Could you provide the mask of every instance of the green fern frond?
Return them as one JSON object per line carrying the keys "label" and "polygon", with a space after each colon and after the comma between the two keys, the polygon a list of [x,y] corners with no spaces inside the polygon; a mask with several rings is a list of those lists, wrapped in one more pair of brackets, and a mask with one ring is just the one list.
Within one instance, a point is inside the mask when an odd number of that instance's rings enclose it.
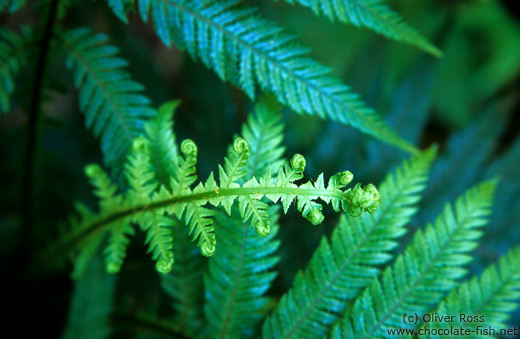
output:
{"label": "green fern frond", "polygon": [[490,213],[496,181],[487,181],[469,190],[455,202],[455,212],[450,205],[446,205],[443,214],[438,217],[434,226],[428,225],[424,231],[418,229],[412,242],[392,266],[386,269],[382,275],[381,282],[376,277],[372,283],[356,300],[351,310],[346,315],[342,324],[343,330],[337,327],[333,332],[333,337],[341,337],[341,333],[352,331],[356,338],[372,338],[385,336],[387,328],[403,328],[402,317],[404,313],[424,313],[439,303],[445,294],[457,285],[457,280],[467,272],[462,266],[472,259],[467,253],[477,246],[477,240],[483,233],[477,229],[487,224],[487,217]]}
{"label": "green fern frond", "polygon": [[101,138],[101,148],[105,157],[105,164],[118,172],[122,165],[129,151],[133,139],[142,134],[145,119],[155,115],[155,111],[149,107],[149,100],[140,93],[143,87],[131,79],[129,74],[123,69],[126,65],[126,61],[116,56],[117,48],[108,44],[106,35],[100,34],[93,34],[87,29],[83,28],[57,35],[68,58],[68,66],[74,69],[74,83],[79,91],[79,103],[80,109],[85,115],[87,127],[92,128],[95,136]]}
{"label": "green fern frond", "polygon": [[0,12],[5,11],[12,13],[18,10],[24,6],[26,2],[26,0],[1,0],[0,3]]}
{"label": "green fern frond", "polygon": [[176,313],[176,323],[181,326],[180,330],[189,337],[195,337],[197,333],[200,333],[204,322],[203,311],[202,307],[204,298],[203,275],[204,268],[202,258],[199,251],[191,241],[182,223],[178,220],[174,220],[172,229],[173,235],[173,250],[175,254],[175,263],[172,267],[172,271],[167,274],[161,274],[161,284],[164,290],[172,299],[172,306]]}
{"label": "green fern frond", "polygon": [[247,163],[246,170],[246,178],[250,179],[258,174],[264,173],[270,168],[272,172],[276,173],[283,164],[282,156],[286,148],[282,145],[284,125],[282,122],[282,118],[279,107],[272,101],[265,97],[261,97],[255,106],[253,115],[249,113],[247,123],[242,126],[242,136],[248,142],[250,149],[250,157]]}
{"label": "green fern frond", "polygon": [[[474,330],[480,325],[481,329],[486,328],[486,329],[493,328],[498,332],[500,329],[507,328],[507,322],[509,318],[509,313],[517,308],[520,297],[520,248],[515,248],[499,259],[498,265],[493,265],[486,269],[479,278],[475,277],[469,281],[464,283],[451,293],[439,306],[435,313],[443,315],[456,315],[453,322],[449,323],[443,322],[433,322],[427,326],[433,328],[445,328],[449,326],[457,327],[458,325]],[[460,314],[475,316],[482,316],[484,321],[480,322],[461,321]],[[474,331],[475,337],[481,337],[478,332]],[[427,336],[434,338],[437,336]]]}
{"label": "green fern frond", "polygon": [[[0,115],[8,112],[10,108],[10,96],[13,92],[15,87],[13,78],[17,73],[25,62],[32,45],[32,32],[25,27],[21,34],[2,28],[0,31]],[[4,5],[9,6],[8,1]]]}
{"label": "green fern frond", "polygon": [[284,0],[292,4],[297,3],[310,8],[318,15],[324,14],[331,20],[337,20],[360,27],[365,27],[373,30],[388,38],[415,46],[432,55],[438,57],[442,56],[442,52],[425,38],[425,37],[403,20],[403,18],[393,11],[380,0]]}
{"label": "green fern frond", "polygon": [[170,177],[171,173],[175,173],[175,169],[174,164],[177,165],[178,156],[177,149],[177,144],[175,136],[173,132],[173,122],[172,115],[179,104],[179,101],[171,101],[162,105],[159,109],[155,118],[150,120],[145,126],[145,133],[149,144],[150,156],[152,167],[152,171],[155,175],[157,180],[168,189],[171,189],[170,184]]}
{"label": "green fern frond", "polygon": [[231,217],[219,212],[215,214],[216,234],[219,240],[218,254],[210,259],[208,272],[204,279],[206,290],[206,301],[204,310],[208,324],[208,334],[214,338],[237,338],[252,337],[264,315],[262,311],[268,303],[268,298],[261,296],[266,292],[277,273],[270,271],[279,260],[274,254],[281,242],[273,240],[278,230],[277,220],[279,215],[279,209],[272,209],[270,215],[271,232],[268,236],[260,238],[250,230],[248,224],[243,222],[237,216],[238,211],[234,208]]}
{"label": "green fern frond", "polygon": [[112,309],[112,305],[115,288],[115,277],[107,274],[104,268],[102,257],[98,255],[94,255],[89,262],[86,268],[86,272],[80,278],[76,280],[69,313],[68,325],[63,336],[64,339],[89,338],[95,339],[100,338],[108,338],[110,333],[109,319]]}
{"label": "green fern frond", "polygon": [[384,203],[375,214],[363,214],[360,218],[343,215],[332,236],[331,244],[324,238],[304,272],[300,272],[295,278],[294,287],[282,297],[279,305],[263,325],[263,338],[295,338],[318,337],[325,335],[328,326],[338,320],[345,310],[347,300],[351,300],[379,274],[377,266],[386,262],[392,257],[390,251],[398,245],[395,240],[406,232],[404,227],[418,208],[414,206],[420,198],[419,194],[424,189],[430,167],[436,152],[432,149],[415,156],[387,178],[380,186],[381,198]]}
{"label": "green fern frond", "polygon": [[[172,306],[176,313],[177,323],[181,325],[179,331],[188,336],[193,336],[201,331],[203,315],[202,309],[203,299],[202,260],[199,252],[194,246],[181,221],[174,217],[169,218],[173,239],[172,248],[175,255],[175,262],[170,273],[160,275],[162,288],[172,299]],[[172,175],[178,179],[176,174],[179,164],[176,139],[173,130],[173,113],[180,102],[172,101],[164,104],[159,108],[157,116],[149,121],[145,126],[146,137],[150,154],[151,167],[157,181],[171,193],[170,180]]]}
{"label": "green fern frond", "polygon": [[[415,153],[415,148],[397,135],[372,109],[368,108],[351,89],[336,78],[329,75],[330,70],[308,57],[309,51],[297,43],[293,36],[260,15],[255,8],[243,6],[239,0],[223,1],[144,0],[139,2],[138,10],[143,20],[147,21],[150,12],[158,35],[168,47],[174,42],[180,49],[186,49],[193,58],[199,59],[208,67],[213,70],[224,80],[230,81],[245,91],[250,98],[255,99],[255,84],[259,84],[263,90],[274,93],[278,101],[289,106],[296,112],[316,115],[349,125],[384,141]],[[123,16],[122,9],[126,6],[132,6],[133,2],[126,0],[109,0],[109,3],[119,16]]]}
{"label": "green fern frond", "polygon": [[[241,186],[229,178],[237,180],[243,176],[249,147],[244,139],[238,138],[231,149],[221,182],[225,187],[218,187],[212,173],[205,184],[199,183],[193,190],[189,187],[196,181],[195,170],[197,147],[191,140],[185,140],[180,147],[184,157],[179,156],[176,168],[176,178],[171,178],[171,192],[163,186],[155,190],[157,183],[151,171],[148,142],[143,138],[137,138],[134,142],[133,152],[125,169],[130,185],[119,206],[115,206],[108,214],[103,211],[97,215],[89,213],[82,214],[82,220],[74,224],[74,233],[63,241],[61,246],[67,249],[71,246],[81,246],[82,240],[94,234],[98,236],[114,227],[120,222],[136,222],[148,233],[147,237],[154,259],[158,260],[157,269],[164,273],[169,271],[173,262],[173,255],[171,251],[171,237],[167,219],[163,214],[181,219],[185,214],[185,221],[204,255],[209,256],[214,253],[216,242],[212,220],[213,211],[204,207],[209,202],[214,207],[232,205],[236,199],[244,223],[249,220],[258,233],[265,236],[269,233],[269,221],[267,217],[267,204],[260,200],[265,197],[275,203],[280,200],[286,211],[295,199],[301,214],[314,224],[320,223],[323,219],[318,199],[331,204],[336,211],[342,209],[352,215],[357,216],[363,211],[373,213],[380,204],[380,196],[376,188],[370,184],[363,188],[358,184],[352,189],[342,190],[352,179],[352,174],[347,171],[332,176],[326,187],[322,174],[315,183],[308,182],[299,186],[293,182],[302,178],[306,160],[300,155],[294,156],[290,163],[279,170],[277,178],[273,179],[269,169],[259,181],[254,177]],[[120,268],[113,263],[108,265],[111,272],[115,272]]]}

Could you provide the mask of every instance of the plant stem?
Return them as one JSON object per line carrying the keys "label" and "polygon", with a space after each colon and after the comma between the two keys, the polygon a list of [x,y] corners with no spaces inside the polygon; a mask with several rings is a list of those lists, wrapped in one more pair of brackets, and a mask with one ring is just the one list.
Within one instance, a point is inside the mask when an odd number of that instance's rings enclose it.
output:
{"label": "plant stem", "polygon": [[34,205],[35,181],[35,176],[37,164],[37,151],[39,140],[39,136],[41,116],[39,107],[43,90],[43,79],[47,64],[49,46],[52,37],[54,24],[57,12],[58,4],[59,0],[53,0],[51,3],[41,42],[41,46],[38,57],[36,66],[32,92],[28,113],[27,139],[24,157],[24,163],[22,179],[21,209],[22,225],[22,233],[25,234],[24,239],[31,240],[31,228],[33,227],[35,210]]}

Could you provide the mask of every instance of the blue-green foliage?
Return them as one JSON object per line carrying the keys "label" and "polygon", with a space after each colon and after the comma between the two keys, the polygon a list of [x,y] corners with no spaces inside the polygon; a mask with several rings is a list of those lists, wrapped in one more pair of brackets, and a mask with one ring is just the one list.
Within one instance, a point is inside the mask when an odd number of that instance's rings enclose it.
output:
{"label": "blue-green foliage", "polygon": [[429,224],[425,229],[416,231],[413,241],[392,265],[383,272],[381,279],[375,278],[356,300],[341,324],[334,329],[333,337],[349,336],[359,338],[385,337],[387,328],[400,328],[414,324],[403,324],[402,317],[403,313],[422,314],[430,310],[442,300],[444,294],[457,286],[459,280],[467,271],[462,267],[472,259],[467,253],[477,247],[477,240],[483,233],[478,229],[485,225],[490,214],[496,181],[488,181],[469,189],[464,195],[458,198],[453,209],[450,205],[446,205],[443,214],[438,217],[434,225]]}
{"label": "blue-green foliage", "polygon": [[[205,314],[208,321],[207,334],[216,338],[240,338],[254,336],[265,313],[264,309],[269,299],[262,296],[266,291],[277,274],[272,269],[279,259],[274,253],[281,244],[273,239],[278,231],[278,221],[280,210],[275,208],[270,210],[269,221],[271,232],[265,237],[260,238],[250,229],[249,224],[241,221],[236,207],[231,215],[216,213],[216,234],[219,240],[219,249],[216,256],[212,257],[209,262],[208,273],[205,277],[206,302],[205,307]],[[264,173],[268,170],[277,170],[283,162],[282,157],[284,149],[281,145],[283,138],[283,125],[279,108],[266,100],[261,100],[255,106],[254,114],[249,115],[247,124],[243,124],[242,131],[244,138],[251,147],[252,155],[245,167],[246,171],[245,178],[250,180],[257,173]]]}
{"label": "blue-green foliage", "polygon": [[104,268],[102,257],[99,255],[94,255],[89,262],[83,275],[76,281],[70,307],[68,325],[63,336],[64,339],[89,338],[96,339],[109,338],[110,330],[109,318],[112,310],[115,286],[115,277],[107,273]]}
{"label": "blue-green foliage", "polygon": [[80,109],[85,115],[87,127],[92,128],[95,136],[101,138],[101,146],[104,156],[104,162],[117,173],[121,168],[128,153],[133,139],[142,133],[145,119],[154,116],[155,112],[149,105],[149,100],[140,93],[144,87],[131,79],[129,73],[123,69],[128,63],[117,56],[117,48],[109,44],[106,35],[93,33],[88,29],[82,28],[59,35],[60,43],[67,56],[68,66],[72,68],[74,73],[74,83],[79,91],[79,103]]}
{"label": "blue-green foliage", "polygon": [[26,0],[1,0],[0,3],[0,12],[5,11],[12,13],[18,10],[24,6],[26,2]]}
{"label": "blue-green foliage", "polygon": [[[143,21],[147,21],[150,13],[159,37],[168,47],[174,42],[180,49],[186,49],[193,58],[199,59],[208,67],[212,69],[224,80],[230,81],[245,91],[251,98],[255,98],[255,83],[261,86],[262,90],[274,93],[277,99],[299,113],[315,114],[321,117],[344,123],[382,140],[411,151],[416,149],[394,133],[373,110],[365,106],[358,96],[338,79],[329,75],[330,70],[308,57],[309,50],[299,45],[292,35],[263,17],[252,7],[243,6],[240,1],[202,1],[146,0],[139,2],[138,11]],[[126,21],[125,7],[131,7],[134,2],[126,0],[109,0],[109,4],[118,16]]]}
{"label": "blue-green foliage", "polygon": [[435,154],[433,149],[416,156],[402,165],[395,174],[390,174],[380,187],[381,197],[384,203],[376,213],[370,215],[366,214],[359,218],[343,215],[332,236],[331,243],[324,238],[304,272],[300,272],[295,279],[293,288],[283,296],[277,308],[264,324],[264,338],[310,338],[324,336],[328,327],[340,318],[345,310],[347,300],[351,300],[379,274],[377,266],[391,259],[391,250],[397,246],[396,240],[406,232],[404,227],[417,210],[415,206],[420,197],[420,192],[424,189],[429,170]]}
{"label": "blue-green foliage", "polygon": [[337,19],[346,23],[352,24],[358,27],[366,27],[387,37],[395,40],[405,42],[415,46],[437,57],[441,56],[442,52],[418,32],[404,21],[398,14],[394,12],[380,0],[284,0],[292,4],[297,3],[310,8],[317,14],[323,14],[332,20]]}
{"label": "blue-green foliage", "polygon": [[[507,322],[510,318],[509,313],[517,308],[517,302],[520,298],[520,248],[517,247],[499,259],[497,266],[493,264],[482,273],[480,277],[475,277],[459,286],[456,290],[452,291],[445,300],[441,302],[435,312],[440,315],[454,315],[454,322],[432,322],[429,327],[440,328],[461,327],[471,329],[476,337],[482,337],[482,333],[476,332],[476,328],[487,329],[491,328],[498,332],[502,329],[508,329]],[[483,322],[461,321],[461,314],[468,316],[472,315],[483,316]],[[440,336],[426,336],[434,339]]]}
{"label": "blue-green foliage", "polygon": [[[425,192],[424,202],[421,206],[422,223],[431,219],[441,211],[443,201],[450,200],[463,192],[465,188],[481,178],[482,174],[479,170],[494,150],[498,141],[498,137],[505,127],[507,116],[502,105],[494,104],[484,114],[450,139],[438,161],[432,171],[431,184]],[[468,154],[468,156],[461,156],[461,154]]]}
{"label": "blue-green foliage", "polygon": [[[16,33],[7,29],[1,28],[0,31],[0,115],[8,112],[10,108],[10,97],[15,90],[14,78],[24,63],[27,61],[28,55],[32,48],[32,31],[26,28],[24,28],[21,34]],[[8,2],[4,4],[8,6]],[[0,4],[0,11],[2,8]]]}
{"label": "blue-green foliage", "polygon": [[262,296],[269,288],[272,281],[276,276],[276,272],[271,270],[280,258],[274,254],[280,245],[279,241],[273,240],[278,231],[277,220],[279,216],[279,209],[273,208],[270,212],[271,233],[265,237],[258,237],[248,224],[242,222],[236,210],[229,216],[221,212],[217,212],[215,217],[216,235],[219,240],[219,245],[216,255],[210,259],[208,270],[204,278],[206,301],[204,308],[204,313],[208,322],[206,329],[208,337],[217,338],[236,338],[253,337],[265,315],[265,307],[270,299]]}

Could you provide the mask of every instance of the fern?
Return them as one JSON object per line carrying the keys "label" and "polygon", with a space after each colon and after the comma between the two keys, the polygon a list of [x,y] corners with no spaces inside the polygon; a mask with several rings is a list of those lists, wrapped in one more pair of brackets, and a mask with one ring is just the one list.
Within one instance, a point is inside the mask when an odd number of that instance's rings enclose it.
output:
{"label": "fern", "polygon": [[435,152],[431,150],[416,156],[398,169],[395,175],[390,175],[381,185],[381,197],[385,204],[373,215],[364,214],[361,218],[342,217],[332,236],[332,244],[323,239],[305,271],[297,275],[294,282],[294,288],[283,296],[278,307],[264,324],[263,331],[264,337],[275,338],[294,338],[317,337],[325,335],[328,326],[336,320],[345,311],[345,300],[352,300],[359,291],[368,285],[379,272],[377,265],[387,262],[391,257],[390,251],[396,246],[395,240],[406,232],[404,227],[416,210],[413,205],[419,200],[418,194],[424,187]]}
{"label": "fern", "polygon": [[[106,250],[108,271],[114,273],[120,269],[128,241],[127,236],[132,234],[131,223],[138,223],[147,234],[146,241],[160,272],[169,272],[173,263],[171,232],[172,225],[171,216],[175,215],[179,219],[184,218],[191,234],[205,256],[212,256],[216,249],[213,221],[213,211],[205,207],[208,202],[215,207],[222,205],[229,215],[236,198],[238,202],[238,209],[244,223],[249,221],[258,234],[265,236],[269,233],[268,205],[261,200],[264,196],[273,202],[281,201],[286,213],[292,202],[296,200],[298,209],[313,225],[323,222],[322,206],[317,199],[330,203],[337,212],[341,209],[357,217],[363,212],[375,212],[380,203],[379,191],[370,183],[363,189],[359,183],[353,189],[341,190],[352,181],[353,175],[347,171],[333,175],[325,186],[323,174],[319,176],[315,183],[308,182],[298,186],[294,182],[302,178],[306,160],[300,155],[295,155],[291,161],[280,168],[276,180],[271,175],[270,169],[258,180],[254,177],[241,185],[236,182],[244,177],[249,155],[249,145],[243,138],[236,138],[223,167],[219,167],[219,186],[211,173],[205,184],[199,183],[194,189],[190,188],[196,181],[195,171],[197,148],[192,140],[184,140],[181,145],[182,154],[173,165],[174,173],[171,173],[170,189],[160,184],[152,171],[150,140],[140,137],[134,140],[132,151],[125,166],[125,175],[129,184],[127,192],[122,195],[116,195],[106,174],[96,165],[87,166],[87,174],[91,177],[100,198],[100,213],[96,215],[85,209],[81,210],[81,220],[73,219],[73,232],[63,238],[57,248],[84,247],[81,253],[90,253],[94,251],[90,245],[81,245],[83,238],[101,238],[103,233],[111,231],[112,237]],[[112,209],[108,213],[106,206]]]}
{"label": "fern", "polygon": [[[270,234],[260,239],[251,231],[248,223],[241,222],[238,209],[233,208],[231,215],[216,213],[216,234],[220,242],[218,255],[209,260],[208,273],[205,277],[206,297],[205,312],[208,323],[207,333],[214,337],[224,338],[233,337],[241,338],[253,336],[264,314],[269,298],[262,297],[277,273],[269,272],[280,259],[273,254],[281,244],[273,239],[278,231],[279,209],[271,209],[269,214]],[[251,179],[258,173],[264,173],[269,170],[278,169],[283,162],[281,158],[285,149],[280,146],[283,139],[283,125],[278,107],[269,102],[267,98],[263,98],[255,106],[255,113],[248,116],[248,123],[243,125],[242,134],[251,147],[251,157],[245,165],[246,172],[244,178]]]}
{"label": "fern", "polygon": [[[252,337],[265,313],[264,309],[268,302],[268,298],[262,296],[269,287],[271,282],[276,277],[276,272],[269,272],[278,261],[279,257],[273,255],[280,245],[280,241],[274,241],[273,238],[278,231],[277,219],[279,214],[277,209],[272,209],[270,218],[271,232],[268,236],[259,238],[250,230],[248,223],[242,223],[240,218],[230,217],[222,213],[216,213],[216,234],[220,242],[218,254],[210,259],[208,273],[204,278],[206,295],[205,314],[208,321],[207,332],[211,338],[235,338]],[[236,217],[237,210],[233,209]]]}
{"label": "fern", "polygon": [[247,123],[242,126],[242,136],[248,143],[250,150],[250,158],[246,165],[246,178],[250,179],[258,174],[264,173],[270,168],[272,172],[276,173],[283,164],[282,156],[286,148],[282,145],[284,124],[281,121],[282,117],[276,104],[265,97],[259,100],[255,107],[254,114],[249,114]]}
{"label": "fern", "polygon": [[[480,278],[475,277],[452,291],[448,297],[440,304],[435,313],[445,315],[456,315],[453,322],[449,323],[443,322],[435,322],[427,327],[441,329],[442,328],[462,326],[471,330],[478,338],[482,332],[476,332],[477,327],[488,329],[492,328],[498,333],[502,329],[507,328],[506,322],[509,318],[508,313],[513,311],[518,305],[514,302],[520,299],[520,248],[515,248],[499,259],[498,265],[493,265],[485,270],[482,274]],[[484,322],[475,322],[461,321],[460,314],[471,315],[476,315],[483,318]]]}
{"label": "fern", "polygon": [[[172,250],[176,253],[175,262],[170,273],[161,275],[161,282],[163,289],[172,299],[172,307],[177,313],[177,321],[181,326],[180,331],[190,336],[200,332],[202,325],[203,286],[202,281],[202,261],[198,252],[191,242],[188,235],[184,230],[184,226],[181,221],[176,218],[171,218],[169,222],[173,237]],[[177,144],[174,132],[172,115],[178,106],[179,101],[172,101],[162,105],[159,109],[156,117],[148,122],[145,126],[146,137],[149,147],[151,167],[157,181],[171,192],[170,179],[171,173],[175,173],[175,169],[178,164]]]}
{"label": "fern", "polygon": [[107,274],[104,270],[102,256],[96,255],[90,261],[85,273],[76,281],[73,295],[71,302],[68,325],[62,338],[68,339],[83,338],[108,338],[110,332],[109,321],[109,317],[112,310],[112,305],[115,287],[115,277]]}
{"label": "fern", "polygon": [[[328,75],[330,70],[309,58],[307,49],[299,46],[291,35],[258,14],[254,8],[245,6],[238,1],[204,1],[147,0],[139,2],[138,10],[143,21],[147,21],[149,10],[159,38],[169,47],[174,41],[179,48],[186,49],[193,58],[198,58],[208,67],[214,70],[224,80],[228,80],[243,89],[251,99],[255,97],[255,84],[258,83],[263,90],[273,92],[280,102],[289,106],[298,113],[314,114],[350,125],[377,138],[410,151],[415,151],[415,148],[395,134],[373,110],[366,107],[352,91],[338,79]],[[126,22],[127,18],[123,9],[133,6],[133,2],[126,0],[109,0],[110,5],[117,15]]]}
{"label": "fern", "polygon": [[342,332],[354,334],[358,338],[369,338],[386,336],[386,328],[403,327],[402,317],[404,313],[423,313],[439,302],[445,293],[457,285],[457,280],[467,272],[461,266],[469,262],[471,258],[466,253],[475,248],[478,243],[474,242],[482,235],[478,228],[486,224],[486,218],[489,214],[496,181],[489,181],[472,188],[455,202],[455,213],[448,204],[442,215],[436,219],[435,226],[428,225],[424,231],[417,231],[412,242],[392,266],[386,269],[382,275],[381,282],[376,278],[355,301],[353,307],[346,315],[342,323],[342,329],[336,326],[332,337],[339,337]]}
{"label": "fern", "polygon": [[[10,108],[10,96],[14,91],[15,86],[14,82],[14,78],[20,69],[25,63],[27,60],[28,54],[32,49],[31,47],[33,42],[31,30],[25,27],[20,34],[14,32],[6,29],[0,29],[0,114],[7,113]],[[9,3],[5,3],[6,7]],[[0,4],[0,11],[2,8]]]}
{"label": "fern", "polygon": [[442,56],[442,52],[418,32],[404,21],[399,15],[390,9],[380,0],[341,0],[337,1],[327,0],[284,0],[292,4],[297,3],[310,8],[318,15],[323,14],[332,20],[337,19],[346,23],[352,24],[358,27],[365,27],[373,30],[388,38],[407,43],[417,47],[437,57]]}
{"label": "fern", "polygon": [[142,86],[131,79],[129,75],[123,68],[128,62],[116,56],[117,49],[107,43],[107,37],[102,34],[92,34],[89,29],[81,28],[59,35],[60,42],[68,58],[68,66],[74,69],[74,84],[79,90],[79,103],[80,109],[85,115],[87,127],[92,128],[95,136],[101,138],[101,148],[104,154],[105,163],[118,173],[129,151],[133,139],[142,133],[145,119],[155,115],[155,111],[149,107],[149,100],[141,94]]}

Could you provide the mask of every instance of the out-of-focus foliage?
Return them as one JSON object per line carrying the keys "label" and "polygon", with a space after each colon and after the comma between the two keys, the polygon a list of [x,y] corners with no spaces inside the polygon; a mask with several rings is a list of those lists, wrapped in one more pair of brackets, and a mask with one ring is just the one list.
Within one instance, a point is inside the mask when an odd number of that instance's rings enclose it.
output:
{"label": "out-of-focus foliage", "polygon": [[[514,311],[519,294],[518,255],[520,216],[520,15],[510,0],[343,0],[157,1],[1,0],[0,5],[0,131],[0,260],[10,313],[5,320],[9,326],[22,314],[35,322],[27,331],[72,337],[301,337],[382,335],[388,326],[402,327],[395,312],[430,311],[450,315],[477,310],[487,317],[485,325],[507,327],[520,326],[520,313]],[[378,184],[383,202],[377,214],[354,218],[336,214],[330,206],[318,207],[311,201],[300,207],[317,221],[326,218],[320,227],[313,227],[292,207],[285,215],[274,209],[237,203],[215,208],[214,224],[211,210],[194,217],[201,206],[193,206],[188,226],[184,216],[149,213],[148,206],[161,187],[173,197],[172,189],[197,190],[181,180],[196,175],[207,186],[217,190],[230,174],[222,158],[240,166],[243,177],[228,182],[229,187],[260,178],[270,167],[273,184],[286,156],[297,152],[305,156],[310,187],[321,187],[320,172],[326,177],[350,169],[357,181]],[[227,152],[238,134],[249,143],[249,160],[244,164]],[[198,145],[196,170],[175,148],[186,138]],[[272,232],[267,238],[259,238],[244,219],[270,221]],[[128,210],[127,202],[143,199],[138,219],[117,218]],[[89,163],[104,163],[106,174],[88,166],[100,205],[92,193],[83,169]],[[215,255],[207,259],[196,245],[205,233],[210,246],[216,238]],[[147,151],[128,156],[135,137],[145,138]],[[112,272],[119,270],[117,278],[104,273],[103,254]],[[59,264],[71,255],[75,258],[75,269]],[[158,262],[168,275],[158,275],[150,256]],[[437,286],[435,293],[423,295],[420,286]],[[260,92],[272,92],[272,97],[258,103]],[[461,223],[457,216],[467,216],[476,223]],[[205,180],[216,172],[215,188]],[[425,149],[437,144],[437,157]],[[413,156],[402,149],[422,150]],[[69,222],[75,210],[81,218]],[[457,233],[449,240],[448,231]]]}

